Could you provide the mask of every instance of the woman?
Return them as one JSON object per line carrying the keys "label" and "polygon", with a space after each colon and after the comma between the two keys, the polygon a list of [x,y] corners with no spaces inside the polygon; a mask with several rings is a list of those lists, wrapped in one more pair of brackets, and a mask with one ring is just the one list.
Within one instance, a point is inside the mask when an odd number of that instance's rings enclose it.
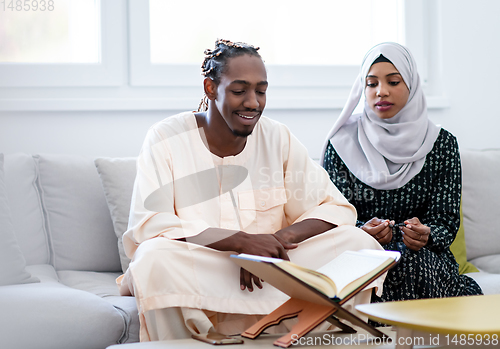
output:
{"label": "woman", "polygon": [[[360,73],[352,89],[349,99],[340,116],[330,132],[323,150],[322,163],[333,182],[358,211],[358,226],[373,237],[387,250],[399,250],[402,254],[400,263],[388,273],[381,298],[375,297],[374,301],[387,301],[482,294],[481,289],[473,279],[458,273],[458,266],[449,248],[460,226],[461,166],[457,141],[451,133],[433,124],[427,117],[426,103],[414,59],[408,49],[396,43],[383,43],[372,48],[365,56]],[[359,114],[353,114],[364,89],[364,110]]]}

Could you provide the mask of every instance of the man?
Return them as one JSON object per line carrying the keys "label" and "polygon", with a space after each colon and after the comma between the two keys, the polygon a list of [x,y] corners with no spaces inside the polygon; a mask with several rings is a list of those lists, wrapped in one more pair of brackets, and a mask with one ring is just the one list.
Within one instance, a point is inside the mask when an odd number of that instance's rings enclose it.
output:
{"label": "man", "polygon": [[[233,253],[246,253],[286,259],[313,269],[319,268],[344,251],[365,248],[382,249],[374,239],[355,227],[356,212],[330,181],[326,172],[309,158],[306,150],[285,126],[262,116],[266,101],[267,75],[263,61],[255,48],[249,45],[219,39],[213,51],[207,50],[203,66],[205,95],[209,102],[198,113],[189,112],[170,117],[156,124],[149,130],[139,160],[128,230],[123,237],[127,255],[133,259],[125,276],[119,279],[122,294],[134,294],[137,300],[141,323],[141,340],[157,340],[189,337],[193,333],[216,331],[226,334],[240,333],[287,300],[287,296],[234,264],[228,257]],[[371,289],[355,297],[354,303],[369,302]],[[383,279],[374,284],[381,287]]]}

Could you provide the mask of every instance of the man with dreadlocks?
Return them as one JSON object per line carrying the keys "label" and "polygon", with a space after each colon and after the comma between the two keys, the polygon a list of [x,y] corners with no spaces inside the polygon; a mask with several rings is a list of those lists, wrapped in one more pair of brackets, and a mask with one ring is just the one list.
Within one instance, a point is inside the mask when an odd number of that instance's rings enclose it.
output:
{"label": "man with dreadlocks", "polygon": [[[219,39],[214,50],[207,50],[203,66],[205,96],[197,112],[188,112],[166,118],[150,128],[137,163],[137,170],[128,228],[123,237],[126,253],[132,260],[126,274],[118,279],[121,293],[134,295],[137,301],[141,326],[140,341],[185,338],[192,334],[216,331],[230,335],[240,333],[287,300],[287,296],[236,265],[229,258],[230,254],[245,253],[287,259],[309,268],[317,269],[345,251],[365,248],[383,249],[372,237],[355,227],[356,212],[331,182],[326,171],[309,158],[306,149],[285,126],[262,115],[266,102],[267,76],[265,67],[256,47]],[[352,309],[353,304],[369,302],[372,289],[367,289],[352,299],[346,309]],[[379,279],[371,285],[381,291],[383,279]],[[275,331],[287,330],[283,326]]]}

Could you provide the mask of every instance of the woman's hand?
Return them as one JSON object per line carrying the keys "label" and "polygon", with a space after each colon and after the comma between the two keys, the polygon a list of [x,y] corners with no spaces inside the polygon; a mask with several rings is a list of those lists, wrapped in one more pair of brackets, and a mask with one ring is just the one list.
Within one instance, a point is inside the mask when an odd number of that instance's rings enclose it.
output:
{"label": "woman's hand", "polygon": [[376,216],[364,224],[361,228],[362,229],[373,237],[382,245],[388,244],[392,239],[392,227],[389,226],[395,224],[395,221],[384,220],[378,219]]}
{"label": "woman's hand", "polygon": [[400,227],[403,233],[403,241],[406,246],[410,249],[414,251],[419,251],[423,247],[427,245],[430,234],[430,227],[422,224],[416,216],[410,219],[403,222],[407,225],[404,227]]}

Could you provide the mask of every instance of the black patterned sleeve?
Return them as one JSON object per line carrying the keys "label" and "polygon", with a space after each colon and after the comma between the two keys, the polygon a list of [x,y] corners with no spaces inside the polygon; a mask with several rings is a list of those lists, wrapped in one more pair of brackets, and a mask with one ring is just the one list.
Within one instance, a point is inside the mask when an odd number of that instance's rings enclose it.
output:
{"label": "black patterned sleeve", "polygon": [[460,225],[460,216],[459,212],[461,193],[461,165],[457,139],[446,130],[441,142],[435,144],[439,149],[439,157],[435,160],[439,162],[434,168],[438,169],[434,176],[433,186],[430,190],[430,200],[424,215],[420,218],[422,223],[429,226],[431,230],[431,237],[427,246],[431,250],[438,252],[448,248],[454,240]]}

